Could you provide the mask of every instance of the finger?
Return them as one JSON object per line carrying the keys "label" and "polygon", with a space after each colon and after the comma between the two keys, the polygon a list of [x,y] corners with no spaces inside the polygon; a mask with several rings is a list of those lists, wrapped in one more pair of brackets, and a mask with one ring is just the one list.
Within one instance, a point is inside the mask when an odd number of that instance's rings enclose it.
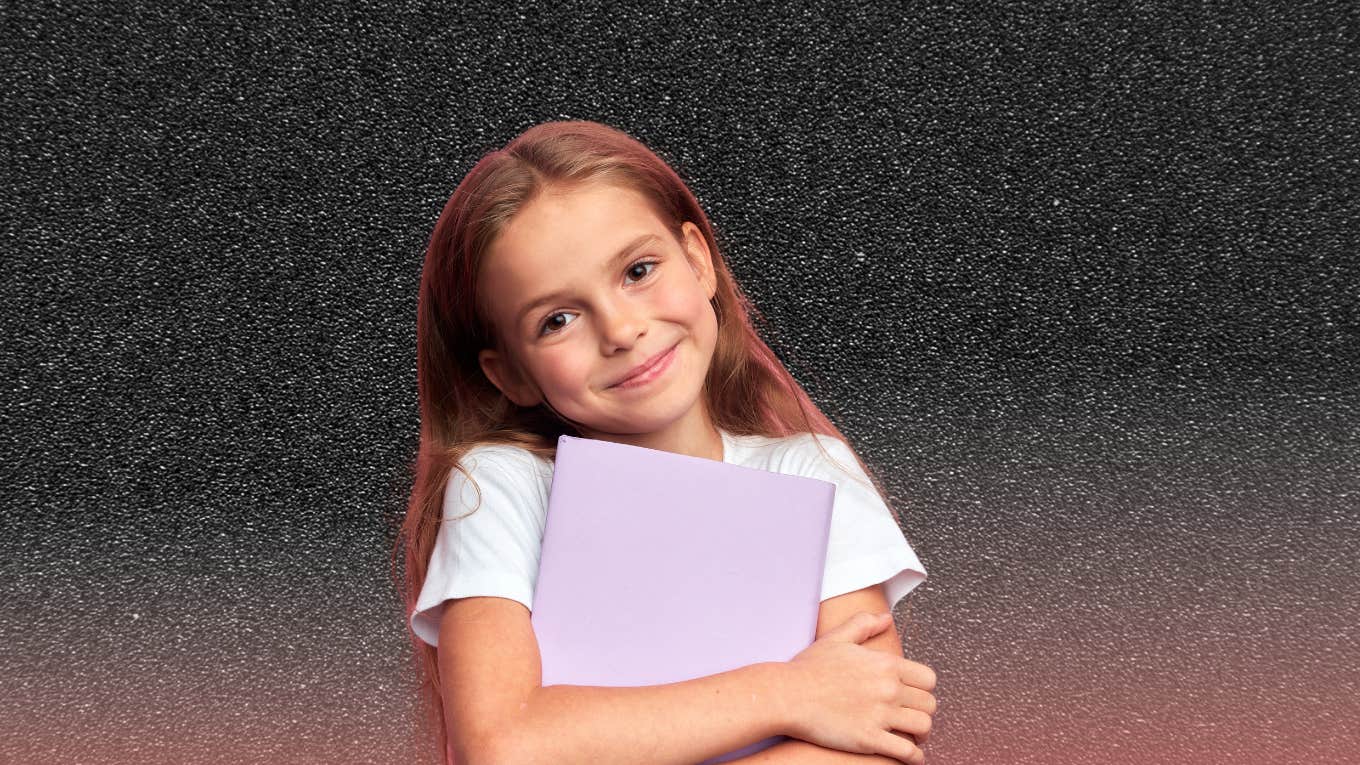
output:
{"label": "finger", "polygon": [[935,690],[937,678],[935,672],[927,665],[904,658],[899,673],[899,678],[904,684],[930,691]]}
{"label": "finger", "polygon": [[878,750],[880,754],[910,765],[924,765],[924,753],[910,738],[887,731],[882,731]]}
{"label": "finger", "polygon": [[938,699],[930,692],[911,686],[899,684],[898,689],[897,701],[900,706],[917,709],[933,717],[938,712]]}
{"label": "finger", "polygon": [[894,715],[891,721],[892,729],[906,734],[910,734],[915,742],[919,745],[924,745],[928,740],[933,721],[930,716],[919,710],[904,707],[899,709]]}

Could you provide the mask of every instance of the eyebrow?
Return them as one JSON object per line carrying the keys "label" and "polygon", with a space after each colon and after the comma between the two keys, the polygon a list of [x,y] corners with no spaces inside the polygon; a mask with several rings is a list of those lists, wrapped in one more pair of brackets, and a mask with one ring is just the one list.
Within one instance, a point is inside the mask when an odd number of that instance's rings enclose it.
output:
{"label": "eyebrow", "polygon": [[[618,262],[628,256],[635,250],[652,240],[660,240],[656,233],[647,233],[639,236],[628,243],[611,258],[604,266],[604,270],[608,271],[613,269]],[[516,315],[516,324],[522,323],[527,314],[542,304],[558,298],[566,294],[566,290],[559,290],[537,297],[522,307]]]}

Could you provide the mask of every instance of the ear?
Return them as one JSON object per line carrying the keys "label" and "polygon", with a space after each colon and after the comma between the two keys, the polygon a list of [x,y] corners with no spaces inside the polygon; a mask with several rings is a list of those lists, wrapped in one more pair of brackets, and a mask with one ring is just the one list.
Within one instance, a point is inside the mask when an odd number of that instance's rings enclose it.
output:
{"label": "ear", "polygon": [[703,236],[698,227],[690,221],[685,221],[682,225],[683,238],[682,244],[691,267],[698,279],[704,287],[711,300],[716,292],[716,279],[711,253]]}
{"label": "ear", "polygon": [[542,399],[537,389],[520,375],[514,365],[500,352],[490,349],[484,349],[479,352],[478,359],[484,375],[509,399],[517,405],[526,408],[536,406]]}

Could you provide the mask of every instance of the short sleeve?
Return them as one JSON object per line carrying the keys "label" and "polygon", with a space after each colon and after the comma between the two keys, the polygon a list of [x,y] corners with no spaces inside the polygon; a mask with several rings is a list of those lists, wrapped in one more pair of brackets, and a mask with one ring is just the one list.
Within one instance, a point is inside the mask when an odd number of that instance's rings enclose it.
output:
{"label": "short sleeve", "polygon": [[899,526],[892,511],[873,486],[869,478],[859,466],[852,451],[843,441],[824,435],[817,436],[826,450],[839,465],[832,463],[819,451],[810,434],[806,441],[799,443],[805,474],[835,483],[836,489],[821,596],[823,600],[882,582],[890,608],[895,608],[900,601],[926,579],[927,572]]}
{"label": "short sleeve", "polygon": [[437,647],[440,617],[446,600],[474,596],[495,596],[516,600],[532,610],[532,597],[537,576],[546,510],[546,492],[530,453],[516,454],[498,445],[494,447],[477,447],[464,456],[463,464],[476,482],[474,486],[459,469],[452,471],[445,489],[440,523],[425,579],[410,619],[412,631],[427,644]]}

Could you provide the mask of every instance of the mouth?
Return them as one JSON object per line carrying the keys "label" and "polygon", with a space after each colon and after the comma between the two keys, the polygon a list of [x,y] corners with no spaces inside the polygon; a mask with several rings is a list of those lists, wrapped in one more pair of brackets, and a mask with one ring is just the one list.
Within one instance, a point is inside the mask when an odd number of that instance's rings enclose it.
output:
{"label": "mouth", "polygon": [[634,387],[645,384],[658,376],[670,363],[678,342],[652,357],[629,372],[627,377],[609,386],[609,388]]}

